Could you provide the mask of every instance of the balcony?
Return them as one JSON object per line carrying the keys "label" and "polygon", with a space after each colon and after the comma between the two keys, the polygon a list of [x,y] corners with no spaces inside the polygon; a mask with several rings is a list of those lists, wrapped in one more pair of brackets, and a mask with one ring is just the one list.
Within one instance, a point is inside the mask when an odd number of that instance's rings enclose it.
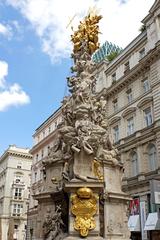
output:
{"label": "balcony", "polygon": [[25,186],[25,183],[24,182],[19,180],[20,179],[15,179],[17,180],[14,180],[12,185],[18,185]]}
{"label": "balcony", "polygon": [[19,200],[17,201],[23,201],[23,196],[14,196],[13,195],[12,200],[17,200],[15,201]]}
{"label": "balcony", "polygon": [[20,217],[22,215],[19,213],[12,213],[12,216],[15,217]]}

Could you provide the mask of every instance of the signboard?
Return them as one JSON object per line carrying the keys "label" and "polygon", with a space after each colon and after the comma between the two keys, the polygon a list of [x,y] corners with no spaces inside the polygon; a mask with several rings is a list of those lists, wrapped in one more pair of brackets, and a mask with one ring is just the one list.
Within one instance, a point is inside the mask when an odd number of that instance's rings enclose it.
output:
{"label": "signboard", "polygon": [[140,205],[139,198],[136,198],[132,200],[131,199],[129,207],[130,213],[130,215],[137,215],[141,212],[139,211],[140,209]]}
{"label": "signboard", "polygon": [[149,213],[147,220],[145,224],[145,230],[160,230],[160,219],[158,217],[158,213],[156,212],[154,213]]}
{"label": "signboard", "polygon": [[160,204],[160,181],[158,180],[151,180],[150,183],[151,197],[151,202],[154,204]]}
{"label": "signboard", "polygon": [[139,215],[133,215],[129,217],[128,223],[128,227],[130,231],[139,232],[140,232],[140,222]]}
{"label": "signboard", "polygon": [[147,240],[147,231],[144,230],[145,226],[146,218],[146,206],[145,201],[141,201],[140,204],[140,213],[141,227],[142,240]]}

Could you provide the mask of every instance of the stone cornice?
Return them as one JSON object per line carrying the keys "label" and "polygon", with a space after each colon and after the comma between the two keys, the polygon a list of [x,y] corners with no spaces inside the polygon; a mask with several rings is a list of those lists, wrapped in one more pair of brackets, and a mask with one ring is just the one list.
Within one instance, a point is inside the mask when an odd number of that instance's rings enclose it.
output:
{"label": "stone cornice", "polygon": [[[157,169],[157,170],[141,174],[140,174],[135,177],[126,178],[122,181],[126,182],[126,184],[123,184],[122,188],[124,191],[135,190],[135,187],[142,188],[142,186],[149,186],[149,182],[151,179],[155,179],[160,180],[160,175],[158,173],[159,169]],[[143,180],[138,180],[138,179],[142,174],[143,176]]]}
{"label": "stone cornice", "polygon": [[105,74],[109,73],[107,72],[112,72],[113,70],[113,69],[117,68],[118,63],[119,64],[122,64],[122,61],[127,60],[127,59],[132,52],[133,54],[133,50],[134,52],[136,48],[137,49],[138,46],[136,45],[139,45],[147,40],[147,35],[146,31],[142,33],[137,36],[127,47],[123,50],[121,54],[120,54],[109,64],[107,70],[106,68]]}
{"label": "stone cornice", "polygon": [[[124,106],[120,108],[115,112],[108,116],[109,122],[110,120],[111,119],[117,117],[117,113],[118,114],[124,110],[131,107],[132,105],[133,104],[137,102],[141,99],[147,98],[148,97],[152,97],[150,96],[152,92],[152,89],[150,89],[150,90],[144,93],[136,98],[131,101],[133,102],[128,103]],[[154,86],[153,84],[152,87]]]}
{"label": "stone cornice", "polygon": [[137,104],[138,109],[139,108],[141,108],[146,104],[150,102],[152,102],[153,98],[154,97],[149,96],[144,98]]}
{"label": "stone cornice", "polygon": [[[158,58],[160,57],[160,42],[157,42],[157,46],[152,50],[149,51],[146,56],[142,58],[136,66],[126,72],[127,73],[118,80],[118,81],[113,84],[107,89],[105,89],[107,96],[109,97],[120,91],[127,85],[136,79],[142,74],[149,70],[150,69],[150,65]],[[103,90],[102,89],[101,94],[103,94]]]}
{"label": "stone cornice", "polygon": [[1,156],[0,161],[0,162],[4,160],[9,156],[21,157],[24,158],[32,160],[32,155],[29,153],[24,153],[16,151],[9,150],[7,151]]}
{"label": "stone cornice", "polygon": [[50,140],[51,142],[53,138],[54,139],[57,132],[57,129],[56,129],[52,132],[46,137],[40,141],[40,142],[33,146],[33,147],[30,151],[31,154],[35,154],[39,149],[42,149],[43,144],[45,146],[50,143]]}
{"label": "stone cornice", "polygon": [[156,10],[160,7],[160,4],[159,0],[156,0],[152,6],[149,11],[149,14],[141,21],[144,25],[145,24],[153,17]]}
{"label": "stone cornice", "polygon": [[53,119],[57,119],[60,114],[61,116],[61,107],[59,107],[56,111],[43,122],[36,130],[35,135],[34,133],[33,138],[35,136],[45,128],[46,128],[46,127],[49,123],[53,121]]}
{"label": "stone cornice", "polygon": [[137,108],[135,107],[131,107],[127,108],[122,114],[123,119],[124,118],[130,114],[135,112]]}
{"label": "stone cornice", "polygon": [[[147,127],[135,132],[135,133],[130,136],[124,138],[120,140],[120,144],[117,144],[116,146],[120,151],[121,152],[126,151],[126,148],[128,148],[128,150],[131,150],[132,147],[136,147],[138,143],[139,146],[139,142],[145,141],[144,142],[150,141],[156,138],[156,134],[159,130],[160,132],[160,126],[158,126],[157,122],[153,122],[155,123],[148,127]],[[122,143],[123,142],[125,143]]]}

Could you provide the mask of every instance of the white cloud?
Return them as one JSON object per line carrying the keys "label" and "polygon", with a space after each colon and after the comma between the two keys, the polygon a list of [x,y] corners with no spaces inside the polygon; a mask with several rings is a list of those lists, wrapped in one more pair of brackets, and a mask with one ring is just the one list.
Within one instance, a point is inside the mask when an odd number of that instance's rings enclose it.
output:
{"label": "white cloud", "polygon": [[0,88],[3,88],[5,83],[5,78],[8,74],[8,64],[6,62],[2,61],[0,61]]}
{"label": "white cloud", "polygon": [[76,27],[80,19],[85,16],[86,13],[89,8],[95,5],[100,9],[100,13],[104,16],[100,24],[100,29],[103,34],[100,37],[101,44],[106,40],[112,41],[122,47],[124,47],[131,41],[139,34],[139,29],[141,25],[140,21],[145,17],[154,1],[155,0],[83,0],[79,1],[71,0],[63,1],[65,0],[7,0],[8,4],[10,4],[14,7],[20,10],[23,15],[29,20],[37,34],[40,38],[42,43],[42,47],[43,51],[49,55],[53,61],[59,60],[59,59],[67,57],[71,51],[70,36],[71,33],[70,28],[66,29],[66,27],[72,17],[77,14],[73,22]]}
{"label": "white cloud", "polygon": [[7,109],[12,106],[18,106],[22,105],[27,104],[30,102],[30,98],[29,97],[21,88],[17,83],[15,83],[12,85],[8,85],[6,81],[6,77],[8,74],[8,64],[4,61],[0,61],[0,111],[3,111]]}
{"label": "white cloud", "polygon": [[6,25],[6,27],[4,24],[0,23],[0,35],[2,35],[8,38],[12,37],[10,36],[12,35],[10,26]]}

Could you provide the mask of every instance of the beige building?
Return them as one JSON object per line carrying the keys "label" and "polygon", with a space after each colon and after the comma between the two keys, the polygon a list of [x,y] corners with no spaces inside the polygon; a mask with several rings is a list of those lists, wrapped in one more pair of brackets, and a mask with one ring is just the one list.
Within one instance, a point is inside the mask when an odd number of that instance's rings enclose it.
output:
{"label": "beige building", "polygon": [[[107,98],[107,113],[110,133],[116,146],[120,151],[122,160],[124,164],[125,169],[123,181],[123,190],[130,194],[139,204],[143,205],[143,209],[145,213],[143,217],[144,221],[141,221],[141,228],[144,228],[143,223],[145,226],[145,220],[150,212],[155,212],[154,219],[160,211],[160,191],[158,196],[159,200],[158,204],[152,204],[151,197],[150,180],[155,179],[160,180],[160,94],[160,1],[155,1],[147,16],[142,21],[146,29],[123,50],[122,53],[109,64],[102,62],[99,66],[97,73],[97,90]],[[136,226],[131,228],[132,234],[137,239],[152,239],[160,239],[154,236],[160,236],[160,225],[158,231],[148,231],[148,237],[146,231],[142,232],[143,236],[140,236],[140,228],[139,221],[142,208],[138,207],[139,218],[135,218],[132,223]],[[156,225],[153,229],[156,230]]]}
{"label": "beige building", "polygon": [[15,145],[11,145],[4,153],[0,158],[0,240],[25,240],[26,236],[27,218],[27,212],[29,199],[30,189],[30,176],[31,170],[30,172],[32,161],[32,157],[30,153],[29,154],[29,149],[16,147]]}
{"label": "beige building", "polygon": [[[37,128],[33,136],[34,140],[34,145],[30,153],[33,155],[33,162],[31,170],[31,195],[29,205],[28,219],[28,223],[27,240],[34,239],[43,239],[43,231],[42,226],[47,209],[53,208],[52,192],[55,190],[55,185],[52,184],[51,179],[55,171],[52,170],[52,168],[46,173],[43,166],[42,162],[48,155],[55,142],[57,134],[57,125],[62,121],[60,109],[59,109],[51,115],[44,123]],[[59,171],[57,171],[57,176],[59,175]]]}
{"label": "beige building", "polygon": [[[151,201],[151,193],[150,180],[160,180],[160,84],[160,2],[159,0],[154,3],[147,16],[142,21],[145,27],[143,31],[111,62],[104,61],[98,64],[95,74],[97,79],[96,90],[99,95],[103,95],[107,100],[107,108],[106,112],[108,119],[109,129],[111,137],[120,152],[122,161],[125,168],[123,180],[123,189],[135,199],[137,210],[133,213],[130,206],[131,214],[137,214],[133,218],[132,227],[129,225],[132,235],[132,239],[159,239],[160,231],[156,225],[156,218],[160,210],[160,206]],[[34,137],[35,143],[31,151],[33,158],[31,188],[31,195],[28,219],[28,230],[27,239],[34,239],[38,240],[43,239],[43,229],[42,229],[44,213],[53,206],[52,193],[56,186],[51,182],[51,178],[59,175],[62,165],[57,170],[52,167],[47,170],[47,176],[43,169],[42,160],[46,158],[56,138],[56,130],[57,124],[61,122],[61,114],[59,109],[41,125],[35,132]],[[151,215],[148,213],[153,213],[152,218],[155,223],[153,228],[146,227],[146,219],[149,227],[149,219]]]}

